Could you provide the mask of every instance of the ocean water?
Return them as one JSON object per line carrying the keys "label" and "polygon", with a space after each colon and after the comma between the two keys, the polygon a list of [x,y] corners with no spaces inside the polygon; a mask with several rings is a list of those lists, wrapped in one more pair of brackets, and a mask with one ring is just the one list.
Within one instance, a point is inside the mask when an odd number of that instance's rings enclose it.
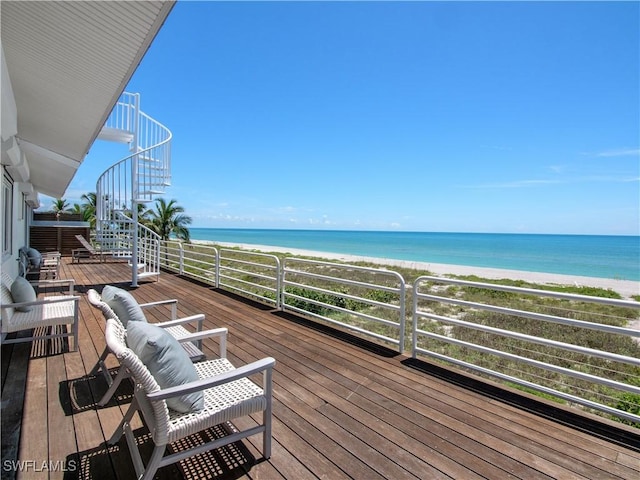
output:
{"label": "ocean water", "polygon": [[276,246],[342,254],[403,260],[573,275],[640,281],[640,236],[561,235],[521,234],[454,233],[362,231],[234,229],[190,228],[191,236],[194,240]]}

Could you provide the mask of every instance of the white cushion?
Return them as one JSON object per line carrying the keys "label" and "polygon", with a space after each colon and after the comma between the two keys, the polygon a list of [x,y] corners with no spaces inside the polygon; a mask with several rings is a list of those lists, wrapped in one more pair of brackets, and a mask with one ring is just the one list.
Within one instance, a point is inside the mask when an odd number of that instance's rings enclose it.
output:
{"label": "white cushion", "polygon": [[146,318],[140,306],[133,296],[127,291],[120,288],[109,285],[106,285],[103,289],[101,296],[103,301],[106,302],[126,328],[130,321],[136,321],[147,322]]}
{"label": "white cushion", "polygon": [[[127,327],[127,345],[140,359],[147,368],[162,389],[180,385],[200,379],[197,372],[187,354],[176,339],[163,329],[155,325],[133,321]],[[192,412],[204,409],[204,396],[201,391],[172,398],[166,400],[167,406],[172,409],[182,413]]]}
{"label": "white cushion", "polygon": [[[36,293],[33,287],[25,278],[18,276],[12,284],[11,287],[11,295],[14,303],[31,302],[36,301]],[[24,312],[32,311],[33,306],[17,307],[16,310]]]}

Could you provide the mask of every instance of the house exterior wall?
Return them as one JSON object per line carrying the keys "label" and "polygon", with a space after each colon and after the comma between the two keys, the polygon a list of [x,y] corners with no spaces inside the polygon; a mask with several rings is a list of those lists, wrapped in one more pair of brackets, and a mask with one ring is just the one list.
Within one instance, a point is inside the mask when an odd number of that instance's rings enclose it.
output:
{"label": "house exterior wall", "polygon": [[[19,248],[27,244],[28,223],[31,213],[31,208],[26,202],[25,192],[32,192],[33,188],[26,182],[19,182],[24,178],[17,178],[20,173],[25,171],[24,166],[21,170],[15,169],[12,173],[11,169],[15,164],[26,160],[18,145],[15,137],[17,133],[17,110],[3,49],[0,42],[1,72],[1,111],[2,194],[0,198],[0,224],[2,244],[1,270],[15,276],[18,270],[17,258]],[[26,169],[28,175],[28,167]]]}

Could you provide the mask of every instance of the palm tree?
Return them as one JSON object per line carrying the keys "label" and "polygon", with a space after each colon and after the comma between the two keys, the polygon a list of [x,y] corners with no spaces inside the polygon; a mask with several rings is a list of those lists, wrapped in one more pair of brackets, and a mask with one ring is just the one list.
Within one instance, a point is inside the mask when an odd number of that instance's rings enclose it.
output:
{"label": "palm tree", "polygon": [[168,240],[173,233],[179,240],[190,241],[190,232],[186,226],[192,223],[192,218],[184,213],[184,208],[176,204],[176,200],[172,199],[168,203],[162,198],[157,198],[154,210],[149,210],[149,227],[164,240]]}
{"label": "palm tree", "polygon": [[81,205],[83,209],[89,211],[95,215],[97,202],[97,197],[95,192],[89,192],[81,196],[81,200],[83,201]]}
{"label": "palm tree", "polygon": [[97,197],[95,192],[89,192],[81,196],[82,203],[79,205],[84,221],[89,221],[91,229],[96,229],[96,215]]}
{"label": "palm tree", "polygon": [[75,203],[71,210],[72,213],[81,215],[84,222],[89,222],[93,228],[95,225],[95,216],[88,210],[84,208],[82,204]]}
{"label": "palm tree", "polygon": [[55,200],[54,199],[52,206],[52,211],[56,213],[57,214],[67,212],[69,211],[69,204],[66,199],[60,198]]}
{"label": "palm tree", "polygon": [[153,223],[152,213],[153,215],[153,210],[147,209],[145,204],[139,203],[137,205],[138,222],[149,228],[154,228],[149,225]]}

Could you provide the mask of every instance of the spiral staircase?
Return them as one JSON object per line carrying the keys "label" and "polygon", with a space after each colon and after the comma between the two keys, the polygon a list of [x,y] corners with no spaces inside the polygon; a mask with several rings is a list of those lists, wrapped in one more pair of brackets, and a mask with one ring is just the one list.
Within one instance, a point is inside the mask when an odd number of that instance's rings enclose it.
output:
{"label": "spiral staircase", "polygon": [[160,236],[139,222],[139,215],[147,203],[165,193],[165,188],[170,185],[170,147],[172,134],[167,128],[141,111],[139,95],[125,92],[121,96],[110,115],[98,138],[128,144],[131,154],[110,167],[99,177],[96,187],[96,241],[104,251],[111,251],[115,257],[128,258],[132,271],[132,286],[137,288],[139,279],[151,277],[159,278],[160,268]]}

